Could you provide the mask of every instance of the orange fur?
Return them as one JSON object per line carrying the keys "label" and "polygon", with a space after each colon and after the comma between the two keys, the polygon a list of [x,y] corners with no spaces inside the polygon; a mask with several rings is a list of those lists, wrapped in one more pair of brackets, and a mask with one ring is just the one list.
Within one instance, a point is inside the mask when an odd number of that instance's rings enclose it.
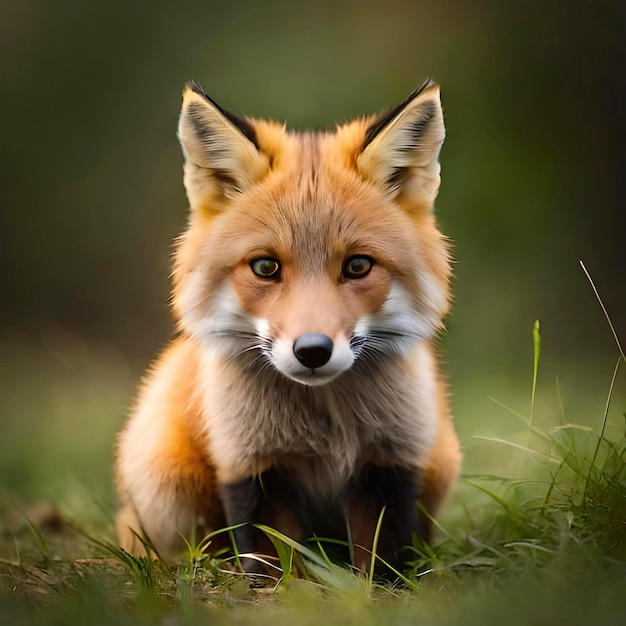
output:
{"label": "orange fur", "polygon": [[[278,486],[286,475],[313,501],[337,502],[364,468],[382,468],[381,485],[390,479],[383,468],[398,468],[410,485],[415,475],[421,501],[431,514],[436,514],[458,474],[461,455],[431,343],[449,307],[450,263],[446,241],[437,228],[432,208],[439,184],[438,152],[444,135],[438,88],[425,85],[387,117],[361,119],[324,134],[294,134],[274,122],[236,119],[222,110],[194,85],[185,90],[179,131],[185,157],[185,183],[191,207],[189,227],[178,243],[174,271],[173,305],[180,333],[148,374],[132,416],[118,437],[117,480],[123,504],[117,523],[121,546],[130,552],[142,552],[136,534],[146,536],[160,553],[173,556],[193,529],[210,530],[234,522],[229,493],[265,472],[278,472]],[[344,511],[358,543],[368,548],[375,523],[367,498],[353,494],[346,498]],[[305,532],[301,519],[283,498],[263,520],[289,532]],[[296,344],[302,337],[323,343],[314,345],[319,364],[297,354]],[[270,279],[255,273],[254,262],[267,259],[278,274]],[[352,275],[351,258],[362,274]]]}

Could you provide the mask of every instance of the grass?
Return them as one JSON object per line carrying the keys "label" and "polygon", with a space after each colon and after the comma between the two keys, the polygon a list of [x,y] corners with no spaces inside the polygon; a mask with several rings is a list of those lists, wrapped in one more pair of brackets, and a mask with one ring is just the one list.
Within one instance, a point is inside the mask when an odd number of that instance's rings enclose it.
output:
{"label": "grass", "polygon": [[[279,563],[264,587],[252,588],[223,555],[212,553],[212,536],[190,540],[185,558],[176,564],[130,556],[115,546],[111,514],[114,508],[110,487],[110,453],[89,454],[89,441],[112,441],[114,430],[121,424],[135,373],[120,367],[117,355],[105,354],[94,364],[81,345],[70,360],[62,349],[64,363],[42,364],[40,357],[24,355],[6,361],[2,373],[13,382],[0,404],[14,438],[0,444],[1,468],[10,488],[0,495],[0,621],[9,624],[261,624],[479,624],[623,624],[626,617],[626,416],[621,392],[626,366],[621,349],[598,411],[592,420],[568,420],[558,382],[553,385],[552,410],[547,410],[540,383],[540,337],[538,324],[533,328],[534,362],[528,418],[502,403],[492,405],[505,424],[519,423],[518,432],[466,440],[469,466],[438,525],[438,540],[433,547],[415,544],[413,559],[401,582],[384,582],[331,563],[321,542],[303,545],[269,528],[263,528],[277,548]],[[16,382],[25,371],[37,375],[40,405],[50,408],[44,422],[35,397]],[[102,469],[80,482],[74,476],[88,467]],[[56,396],[60,383],[67,386],[71,404]],[[18,417],[31,410],[30,432]],[[36,505],[24,505],[13,493]],[[42,502],[42,496],[52,498],[56,504]],[[40,418],[43,433],[33,426]],[[496,465],[500,471],[483,471]]]}

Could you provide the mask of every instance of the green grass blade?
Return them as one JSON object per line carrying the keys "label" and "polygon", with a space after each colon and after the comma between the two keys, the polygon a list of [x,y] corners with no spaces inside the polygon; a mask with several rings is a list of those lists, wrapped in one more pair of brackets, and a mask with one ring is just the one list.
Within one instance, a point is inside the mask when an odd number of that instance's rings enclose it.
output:
{"label": "green grass blade", "polygon": [[377,549],[384,514],[386,510],[386,506],[383,506],[378,518],[373,540],[372,551],[369,573],[368,572],[367,590],[367,594],[370,599],[373,585],[373,580]]}
{"label": "green grass blade", "polygon": [[255,524],[255,526],[264,532],[270,539],[273,537],[281,541],[291,547],[297,552],[307,559],[315,563],[321,567],[329,567],[325,560],[315,552],[309,548],[299,543],[280,532],[270,527],[263,524]]}
{"label": "green grass blade", "polygon": [[540,354],[540,347],[541,341],[539,320],[535,320],[533,327],[533,380],[531,398],[529,425],[528,445],[530,445],[533,427],[534,412],[538,369]]}
{"label": "green grass blade", "polygon": [[553,491],[557,484],[557,478],[560,472],[566,464],[566,458],[563,458],[561,462],[552,476],[552,479],[550,483],[544,499],[541,511],[543,515],[550,501]]}
{"label": "green grass blade", "polygon": [[503,444],[523,451],[532,456],[535,455],[541,457],[543,457],[550,462],[560,462],[560,460],[550,454],[539,451],[532,448],[503,439],[484,436],[476,435],[472,438]]}
{"label": "green grass blade", "polygon": [[[317,547],[325,562],[330,566],[332,566],[332,563],[325,550],[322,543],[324,541],[337,543],[331,539],[320,537],[314,536],[314,540]],[[346,543],[345,541],[340,543]]]}
{"label": "green grass blade", "polygon": [[470,481],[466,481],[469,485],[475,488],[484,493],[496,502],[505,510],[511,515],[511,518],[519,519],[519,515],[513,506],[503,498],[499,496],[493,492],[478,484]]}
{"label": "green grass blade", "polygon": [[528,428],[532,430],[533,434],[543,439],[547,442],[550,442],[550,438],[549,435],[540,429],[532,425],[528,419],[524,415],[498,400],[491,396],[487,394],[487,398],[492,401],[496,404],[504,409],[511,414],[516,417]]}
{"label": "green grass blade", "polygon": [[[376,559],[379,561],[404,583],[407,587],[413,590],[418,590],[418,585],[400,572],[384,559],[378,555],[376,555]],[[431,572],[424,572],[423,576],[424,575]]]}
{"label": "green grass blade", "polygon": [[270,536],[270,538],[278,556],[280,568],[282,572],[281,583],[288,583],[293,577],[294,547],[285,543],[280,539]]}
{"label": "green grass blade", "polygon": [[594,429],[589,426],[577,424],[567,423],[558,426],[556,426],[549,430],[551,434],[556,433],[561,431],[572,430],[577,430],[585,432],[590,432]]}
{"label": "green grass blade", "polygon": [[428,512],[420,501],[418,503],[418,507],[421,513],[428,519],[430,523],[446,536],[450,540],[455,543],[459,543],[459,540],[455,537],[448,531]]}

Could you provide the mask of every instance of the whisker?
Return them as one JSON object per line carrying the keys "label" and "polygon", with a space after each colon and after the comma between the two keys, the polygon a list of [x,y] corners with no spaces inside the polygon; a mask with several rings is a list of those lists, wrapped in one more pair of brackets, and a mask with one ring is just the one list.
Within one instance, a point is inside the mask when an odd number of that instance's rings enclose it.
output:
{"label": "whisker", "polygon": [[414,332],[402,330],[403,331],[383,328],[370,328],[365,335],[353,335],[350,340],[350,346],[357,359],[361,361],[366,361],[379,362],[387,356],[394,354],[398,354],[403,353],[407,345],[419,338],[419,334]]}

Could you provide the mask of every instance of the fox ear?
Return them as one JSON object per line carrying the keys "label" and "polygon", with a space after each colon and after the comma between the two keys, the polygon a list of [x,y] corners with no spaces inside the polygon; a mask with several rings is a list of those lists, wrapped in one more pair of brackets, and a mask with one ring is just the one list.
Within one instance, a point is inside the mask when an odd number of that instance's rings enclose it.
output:
{"label": "fox ear", "polygon": [[213,208],[216,202],[244,190],[259,179],[269,168],[269,160],[258,148],[254,126],[246,119],[229,113],[212,101],[197,83],[189,82],[183,93],[183,103],[179,123],[178,135],[185,159],[184,180],[191,209]]}
{"label": "fox ear", "polygon": [[404,196],[412,203],[432,205],[438,190],[440,182],[438,156],[445,137],[445,130],[438,86],[429,80],[408,96],[401,104],[378,117],[367,129],[361,151],[357,158],[357,166],[365,177],[382,186],[394,197]]}

